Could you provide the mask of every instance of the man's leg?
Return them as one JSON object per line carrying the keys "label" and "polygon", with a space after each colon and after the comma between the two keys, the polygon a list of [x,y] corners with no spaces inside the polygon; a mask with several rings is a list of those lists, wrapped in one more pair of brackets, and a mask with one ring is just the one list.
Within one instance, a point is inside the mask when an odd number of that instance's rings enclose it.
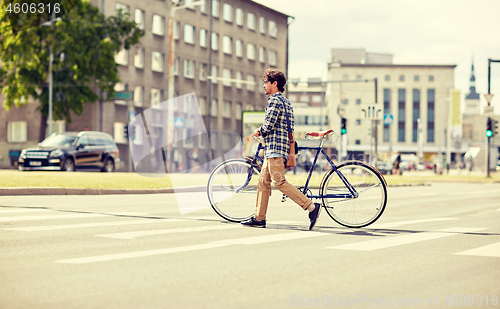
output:
{"label": "man's leg", "polygon": [[271,189],[270,182],[271,184],[271,177],[269,169],[269,159],[266,158],[264,161],[261,172],[259,176],[257,190],[257,195],[255,215],[255,219],[261,221],[266,219],[266,216],[268,205]]}
{"label": "man's leg", "polygon": [[306,210],[314,203],[295,187],[289,183],[287,181],[284,175],[285,171],[284,166],[284,158],[270,158],[268,163],[269,167],[270,177],[273,182],[275,187],[284,194],[305,210]]}

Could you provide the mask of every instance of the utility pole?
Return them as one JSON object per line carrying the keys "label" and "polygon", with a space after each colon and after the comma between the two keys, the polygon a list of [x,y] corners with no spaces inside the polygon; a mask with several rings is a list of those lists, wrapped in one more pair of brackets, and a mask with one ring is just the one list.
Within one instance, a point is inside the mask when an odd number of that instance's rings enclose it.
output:
{"label": "utility pole", "polygon": [[[488,104],[487,109],[488,107],[488,113],[494,114],[493,108],[494,107],[490,106],[490,102],[493,96],[490,91],[491,77],[491,63],[494,62],[500,62],[500,60],[494,60],[490,58],[488,60],[488,94],[485,94],[486,99]],[[486,156],[487,154],[486,166],[487,178],[491,177],[490,174],[490,165],[491,155],[490,151],[491,145],[491,134],[489,137],[487,133],[487,139]],[[487,125],[487,127],[490,122],[491,124],[491,119],[489,118],[488,117]]]}

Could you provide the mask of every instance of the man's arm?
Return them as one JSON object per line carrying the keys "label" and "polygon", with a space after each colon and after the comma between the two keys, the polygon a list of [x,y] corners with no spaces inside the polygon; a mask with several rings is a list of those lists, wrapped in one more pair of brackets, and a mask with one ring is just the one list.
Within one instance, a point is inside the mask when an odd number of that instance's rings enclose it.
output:
{"label": "man's arm", "polygon": [[263,137],[267,136],[270,132],[274,130],[276,122],[278,121],[278,116],[280,112],[280,110],[278,104],[281,104],[280,103],[277,99],[273,98],[270,102],[269,105],[266,110],[265,118],[264,122],[260,127],[258,130]]}

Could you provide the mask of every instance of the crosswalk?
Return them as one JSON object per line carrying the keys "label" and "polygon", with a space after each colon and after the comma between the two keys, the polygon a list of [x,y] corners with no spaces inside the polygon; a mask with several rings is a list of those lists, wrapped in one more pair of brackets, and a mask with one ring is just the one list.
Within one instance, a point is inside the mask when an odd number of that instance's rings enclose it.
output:
{"label": "crosswalk", "polygon": [[[302,239],[319,238],[322,249],[332,252],[339,250],[362,251],[366,252],[381,250],[446,238],[457,237],[464,235],[479,235],[478,232],[487,233],[486,228],[478,227],[463,227],[459,225],[439,229],[422,231],[399,228],[410,225],[414,228],[424,223],[443,224],[451,226],[458,218],[432,218],[375,224],[363,229],[351,229],[339,227],[319,227],[313,231],[307,231],[307,222],[285,221],[268,222],[268,228],[256,236],[250,236],[240,230],[248,229],[239,224],[204,220],[193,218],[155,218],[146,213],[117,212],[101,213],[80,213],[73,211],[64,212],[43,208],[20,208],[0,207],[0,232],[41,233],[48,231],[81,230],[89,237],[97,237],[115,241],[146,240],[150,237],[180,234],[195,238],[202,236],[213,239],[207,242],[191,245],[142,250],[118,253],[102,252],[103,254],[86,256],[68,259],[63,257],[53,262],[69,264],[82,264],[121,260],[151,256],[214,249],[231,246],[249,246],[297,241]],[[449,253],[457,256],[500,257],[500,242],[475,247],[473,246],[465,251]],[[349,243],[343,243],[345,239],[344,234],[356,236],[360,231],[375,234],[371,239],[351,237]],[[107,228],[120,227],[123,231],[117,233],[115,228],[108,233],[103,232]],[[78,220],[96,219],[100,222],[72,222]],[[29,221],[42,221],[44,225],[29,225]],[[132,226],[138,226],[139,230],[135,230]],[[88,228],[104,228],[98,230]]]}

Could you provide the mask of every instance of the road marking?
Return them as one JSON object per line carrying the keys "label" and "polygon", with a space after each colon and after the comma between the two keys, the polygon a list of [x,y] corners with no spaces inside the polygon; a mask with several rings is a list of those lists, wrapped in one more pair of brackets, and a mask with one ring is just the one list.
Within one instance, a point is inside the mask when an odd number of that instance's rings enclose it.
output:
{"label": "road marking", "polygon": [[374,229],[385,228],[390,228],[397,227],[405,225],[420,223],[432,222],[436,221],[440,221],[457,220],[457,218],[432,218],[428,219],[424,219],[405,221],[394,222],[388,223],[384,223],[378,224],[376,223],[372,225],[370,225],[370,228]]}
{"label": "road marking", "polygon": [[208,249],[221,247],[228,246],[228,244],[214,243],[208,243],[206,244],[196,245],[180,247],[168,248],[152,250],[140,251],[124,253],[96,256],[91,257],[70,259],[62,260],[54,261],[58,263],[81,264],[108,261],[150,256],[174,253]]}
{"label": "road marking", "polygon": [[96,235],[95,236],[101,237],[121,239],[135,239],[139,237],[156,235],[169,234],[179,233],[198,232],[214,230],[222,230],[240,228],[244,228],[239,224],[228,224],[224,225],[206,226],[185,228],[169,229],[152,230],[144,231],[126,232],[120,233],[104,234]]}
{"label": "road marking", "polygon": [[0,216],[1,214],[10,213],[18,213],[35,212],[42,212],[49,211],[48,209],[40,208],[21,208],[19,209],[0,209]]}
{"label": "road marking", "polygon": [[71,259],[59,260],[54,262],[61,263],[81,264],[108,261],[119,260],[140,257],[191,251],[215,248],[239,244],[244,245],[249,245],[260,244],[279,241],[290,240],[312,237],[330,235],[325,233],[306,231],[300,231],[298,232],[294,232],[271,235],[266,235],[260,236],[226,240],[210,242],[205,244],[180,247],[159,249],[153,250],[139,251],[124,253],[105,255]]}
{"label": "road marking", "polygon": [[352,250],[369,251],[387,248],[402,245],[441,238],[455,235],[458,233],[470,233],[486,229],[484,228],[449,228],[436,231],[437,232],[423,232],[391,237],[386,237],[379,239],[371,240],[357,243],[347,244],[329,247],[325,249],[335,249]]}
{"label": "road marking", "polygon": [[4,228],[1,230],[24,231],[30,232],[41,231],[59,230],[66,229],[84,228],[93,227],[118,226],[127,225],[150,224],[155,223],[176,222],[187,221],[184,219],[143,219],[141,220],[126,221],[110,222],[88,223],[78,224],[58,225],[42,226],[31,227],[9,228]]}
{"label": "road marking", "polygon": [[475,256],[496,257],[500,257],[500,242],[496,243],[484,246],[469,250],[457,253],[454,254],[458,255],[470,255]]}
{"label": "road marking", "polygon": [[75,213],[64,215],[53,215],[31,216],[26,216],[4,217],[0,217],[0,222],[26,221],[40,220],[57,219],[85,218],[99,217],[116,216],[123,216],[140,215],[144,215],[140,213],[132,213],[126,212],[128,213],[115,213],[103,214],[83,213],[85,214],[79,213]]}

